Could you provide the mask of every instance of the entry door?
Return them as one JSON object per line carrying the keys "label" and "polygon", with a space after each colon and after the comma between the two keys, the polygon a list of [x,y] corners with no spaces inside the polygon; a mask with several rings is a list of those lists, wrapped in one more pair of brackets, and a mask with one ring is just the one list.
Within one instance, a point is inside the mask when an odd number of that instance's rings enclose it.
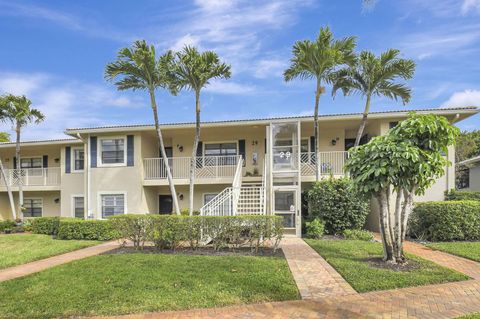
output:
{"label": "entry door", "polygon": [[283,224],[286,229],[296,229],[298,222],[297,217],[300,207],[298,207],[297,194],[297,189],[289,188],[285,188],[276,188],[274,191],[274,213],[279,216],[283,216]]}
{"label": "entry door", "polygon": [[171,195],[159,195],[159,214],[171,214],[173,210],[173,200]]}

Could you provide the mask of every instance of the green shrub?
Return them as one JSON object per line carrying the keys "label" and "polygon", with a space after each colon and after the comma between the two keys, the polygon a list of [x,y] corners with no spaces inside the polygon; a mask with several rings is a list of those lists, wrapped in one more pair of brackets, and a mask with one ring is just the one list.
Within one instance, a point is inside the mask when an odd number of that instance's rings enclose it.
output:
{"label": "green shrub", "polygon": [[60,221],[60,217],[39,217],[37,218],[33,218],[31,223],[32,227],[32,232],[36,234],[57,235]]}
{"label": "green shrub", "polygon": [[347,178],[339,178],[337,179],[331,178],[326,180],[317,182],[308,192],[307,196],[309,209],[309,220],[319,218],[325,222],[325,231],[329,234],[340,234],[347,229],[361,229],[365,223],[369,210],[369,203],[368,199],[354,188],[352,182]]}
{"label": "green shrub", "polygon": [[21,228],[22,226],[23,231],[28,232],[32,231],[32,221],[29,219],[24,219],[22,222]]}
{"label": "green shrub", "polygon": [[409,222],[409,234],[410,236],[431,241],[477,240],[480,240],[480,201],[446,201],[444,202],[428,202],[416,204]]}
{"label": "green shrub", "polygon": [[306,234],[307,238],[318,239],[322,238],[324,234],[325,230],[325,226],[323,222],[319,219],[317,218],[313,220],[305,223],[306,227]]}
{"label": "green shrub", "polygon": [[[191,215],[189,213],[189,209],[187,208],[183,208],[182,210],[181,208],[180,214],[183,216],[187,216]],[[196,216],[200,215],[200,212],[194,210],[193,213],[194,216]],[[171,213],[174,214],[176,213]]]}
{"label": "green shrub", "polygon": [[84,220],[76,218],[62,218],[59,224],[59,228],[57,237],[60,239],[71,240],[100,240],[102,241],[115,239],[120,237],[117,231],[113,228],[112,223],[108,220]]}
{"label": "green shrub", "polygon": [[373,233],[369,231],[358,229],[354,229],[352,230],[348,229],[343,232],[343,234],[344,238],[350,240],[373,241],[374,237]]}
{"label": "green shrub", "polygon": [[121,215],[114,216],[109,219],[112,224],[113,228],[118,232],[121,238],[125,238],[130,240],[133,242],[135,249],[143,249],[144,245],[152,231],[152,219],[151,215],[137,214],[127,214]]}
{"label": "green shrub", "polygon": [[447,191],[445,193],[445,200],[448,201],[471,200],[480,201],[480,192],[468,191],[459,191],[455,190],[451,189],[453,190]]}
{"label": "green shrub", "polygon": [[0,221],[0,232],[4,232],[6,229],[10,229],[10,230],[16,226],[16,223],[14,221],[8,220],[3,220],[5,221]]}

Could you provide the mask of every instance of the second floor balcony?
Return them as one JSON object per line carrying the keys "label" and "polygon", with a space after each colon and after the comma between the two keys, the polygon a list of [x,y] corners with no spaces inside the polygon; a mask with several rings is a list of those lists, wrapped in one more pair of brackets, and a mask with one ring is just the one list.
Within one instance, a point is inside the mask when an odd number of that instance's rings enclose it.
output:
{"label": "second floor balcony", "polygon": [[316,172],[316,168],[318,165],[320,174],[324,176],[326,175],[341,176],[346,175],[345,169],[344,169],[346,161],[348,157],[348,151],[331,151],[329,152],[318,152],[316,157],[314,152],[309,152],[301,153],[301,173],[302,177],[315,176]]}
{"label": "second floor balcony", "polygon": [[5,172],[6,177],[5,180],[0,176],[0,187],[5,190],[7,185],[17,189],[20,184],[26,189],[43,188],[45,187],[55,189],[60,187],[60,183],[61,179],[60,175],[60,167],[52,167],[50,168],[39,168],[17,169],[6,169]]}

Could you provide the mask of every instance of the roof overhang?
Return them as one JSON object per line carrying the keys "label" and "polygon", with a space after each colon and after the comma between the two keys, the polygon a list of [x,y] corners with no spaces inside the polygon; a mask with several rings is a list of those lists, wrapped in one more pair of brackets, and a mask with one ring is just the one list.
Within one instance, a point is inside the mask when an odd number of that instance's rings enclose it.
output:
{"label": "roof overhang", "polygon": [[[43,146],[58,145],[62,145],[75,144],[82,143],[82,141],[77,139],[60,139],[56,140],[45,140],[31,141],[21,142],[21,146]],[[17,147],[15,142],[6,142],[4,143],[0,143],[0,149],[11,148]]]}
{"label": "roof overhang", "polygon": [[472,167],[480,165],[480,156],[477,156],[472,158],[456,163],[458,164],[455,165],[459,166],[463,166]]}

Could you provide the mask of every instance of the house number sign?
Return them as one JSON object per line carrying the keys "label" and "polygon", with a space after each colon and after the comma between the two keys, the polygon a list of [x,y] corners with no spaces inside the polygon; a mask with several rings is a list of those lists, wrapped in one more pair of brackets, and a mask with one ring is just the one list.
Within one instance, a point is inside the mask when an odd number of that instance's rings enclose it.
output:
{"label": "house number sign", "polygon": [[284,159],[283,158],[289,159],[291,157],[291,153],[289,152],[280,152],[280,158]]}

